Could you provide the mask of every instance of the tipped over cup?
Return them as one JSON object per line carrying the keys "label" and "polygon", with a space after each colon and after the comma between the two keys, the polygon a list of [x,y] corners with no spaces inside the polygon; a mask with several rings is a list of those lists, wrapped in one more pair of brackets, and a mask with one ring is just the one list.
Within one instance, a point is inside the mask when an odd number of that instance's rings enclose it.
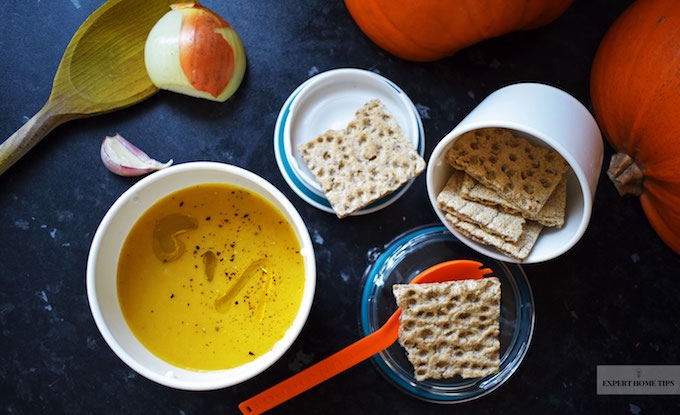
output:
{"label": "tipped over cup", "polygon": [[[426,177],[428,197],[439,219],[461,241],[475,250],[489,257],[513,263],[538,263],[551,260],[565,253],[579,241],[588,227],[603,160],[603,142],[600,130],[592,115],[576,98],[557,88],[539,83],[519,83],[501,88],[488,96],[448,134],[437,144],[428,162]],[[543,227],[528,255],[522,258],[511,256],[454,226],[438,203],[438,196],[455,170],[453,166],[445,161],[445,155],[464,134],[488,128],[505,129],[514,136],[528,140],[532,145],[553,150],[561,155],[568,165],[565,175],[567,184],[564,223],[561,227]]]}

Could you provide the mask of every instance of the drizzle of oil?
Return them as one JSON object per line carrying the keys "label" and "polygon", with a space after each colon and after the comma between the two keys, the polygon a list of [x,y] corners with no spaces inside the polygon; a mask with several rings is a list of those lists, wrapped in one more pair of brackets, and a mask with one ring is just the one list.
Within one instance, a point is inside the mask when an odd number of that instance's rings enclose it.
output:
{"label": "drizzle of oil", "polygon": [[262,271],[262,275],[265,281],[265,286],[261,293],[260,299],[255,313],[255,317],[258,322],[262,321],[264,314],[266,310],[267,300],[269,296],[271,288],[273,277],[274,279],[273,271],[273,267],[270,266],[270,262],[265,259],[260,268]]}
{"label": "drizzle of oil", "polygon": [[258,278],[258,275],[265,275],[269,278],[265,278],[266,286],[260,299],[256,313],[257,319],[260,320],[264,314],[266,304],[266,300],[265,296],[269,294],[271,283],[272,274],[267,271],[272,269],[272,265],[270,260],[264,258],[255,261],[248,266],[226,293],[215,300],[215,308],[217,312],[226,313],[234,303],[237,295],[248,282],[254,278]]}
{"label": "drizzle of oil", "polygon": [[196,229],[198,225],[197,221],[193,216],[178,213],[174,213],[163,217],[156,222],[153,231],[153,249],[157,258],[164,262],[170,262],[178,259],[185,253],[185,244],[177,237],[181,234],[190,230]]}
{"label": "drizzle of oil", "polygon": [[[118,284],[119,300],[126,320],[140,341],[162,359],[187,369],[206,370],[231,368],[252,361],[269,350],[284,336],[299,308],[305,279],[304,268],[305,261],[293,229],[278,210],[261,197],[234,186],[213,184],[186,188],[159,201],[140,218],[128,235],[119,259]],[[215,300],[231,290],[220,302]]]}
{"label": "drizzle of oil", "polygon": [[202,254],[204,268],[204,272],[208,282],[212,281],[214,277],[218,259],[216,255],[213,251],[209,250]]}

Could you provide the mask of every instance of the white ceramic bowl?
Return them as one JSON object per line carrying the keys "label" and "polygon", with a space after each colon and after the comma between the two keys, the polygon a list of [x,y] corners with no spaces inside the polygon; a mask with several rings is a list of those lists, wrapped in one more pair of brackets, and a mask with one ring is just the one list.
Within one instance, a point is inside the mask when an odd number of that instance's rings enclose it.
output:
{"label": "white ceramic bowl", "polygon": [[[212,390],[231,386],[249,379],[267,369],[285,353],[296,339],[303,327],[310,312],[316,284],[316,267],[312,242],[304,222],[294,207],[279,190],[262,178],[249,171],[230,165],[212,162],[193,162],[176,165],[154,173],[137,182],[116,201],[105,215],[93,238],[87,265],[87,291],[90,308],[97,326],[105,340],[118,357],[134,370],[148,379],[169,387],[186,390]],[[167,195],[183,188],[202,183],[228,183],[253,191],[266,199],[282,212],[292,226],[300,243],[305,265],[305,283],[301,305],[293,323],[280,341],[275,344],[272,350],[253,361],[233,369],[209,371],[191,371],[176,367],[160,359],[147,350],[137,339],[128,327],[119,304],[117,292],[117,265],[123,243],[134,223],[154,203]]]}
{"label": "white ceramic bowl", "polygon": [[[355,112],[369,100],[378,98],[394,116],[405,135],[410,138],[419,154],[424,156],[425,142],[422,121],[415,106],[404,91],[387,78],[367,70],[352,68],[339,68],[320,73],[308,79],[293,91],[282,107],[275,126],[274,139],[274,150],[277,163],[284,178],[290,186],[301,198],[314,207],[330,213],[334,212],[323,191],[297,150],[298,145],[308,142],[329,129],[344,129],[355,116]],[[410,187],[412,180],[394,192],[351,215],[355,216],[375,212],[386,207],[397,200]]]}
{"label": "white ceramic bowl", "polygon": [[554,259],[568,250],[578,242],[586,230],[590,219],[593,201],[599,179],[603,158],[603,143],[600,130],[590,112],[576,99],[562,90],[547,85],[535,83],[519,83],[499,89],[486,98],[448,134],[438,143],[429,159],[426,176],[428,195],[431,203],[440,219],[454,235],[467,245],[489,257],[510,262],[521,262],[497,251],[494,247],[478,243],[464,236],[449,224],[444,214],[437,206],[436,198],[454,169],[442,160],[444,155],[456,139],[467,132],[487,127],[502,127],[538,145],[550,148],[560,153],[571,167],[567,177],[567,202],[565,223],[562,228],[544,228],[530,254],[522,263],[537,263]]}

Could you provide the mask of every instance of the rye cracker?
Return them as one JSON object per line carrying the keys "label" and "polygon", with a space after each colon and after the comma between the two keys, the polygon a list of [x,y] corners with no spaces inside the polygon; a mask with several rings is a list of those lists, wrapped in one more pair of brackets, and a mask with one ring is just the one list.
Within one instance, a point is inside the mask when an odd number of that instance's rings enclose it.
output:
{"label": "rye cracker", "polygon": [[518,215],[506,213],[498,207],[464,199],[460,194],[464,179],[466,175],[463,171],[456,170],[450,177],[445,187],[438,195],[437,200],[439,208],[450,214],[457,216],[461,220],[473,223],[488,232],[497,235],[507,241],[516,242],[520,237],[524,230],[525,224],[525,219]]}
{"label": "rye cracker", "polygon": [[367,102],[356,112],[355,117],[344,130],[328,130],[316,138],[299,146],[298,149],[305,163],[319,184],[337,216],[343,218],[369,205],[379,199],[395,191],[422,172],[425,166],[425,162],[409,138],[405,136],[394,117],[379,100],[375,99]]}
{"label": "rye cracker", "polygon": [[392,287],[398,306],[402,309],[398,341],[406,350],[408,359],[414,367],[414,373],[417,380],[450,378],[459,375],[464,378],[475,378],[482,377],[498,372],[500,364],[500,308],[501,290],[500,281],[495,276],[476,280],[472,279],[439,283],[417,284],[397,284]]}
{"label": "rye cracker", "polygon": [[465,133],[456,139],[445,155],[445,161],[454,167],[463,170],[477,180],[496,191],[503,197],[526,213],[535,214],[540,211],[567,170],[569,164],[554,150],[534,145],[524,138],[514,136],[509,130],[501,128],[484,128]]}
{"label": "rye cracker", "polygon": [[464,199],[484,204],[498,206],[508,213],[521,216],[528,220],[533,220],[538,222],[547,227],[554,227],[561,228],[565,223],[566,201],[567,179],[566,174],[555,188],[543,207],[538,213],[534,214],[525,213],[519,208],[499,195],[496,191],[488,187],[466,174],[460,189],[460,196]]}
{"label": "rye cracker", "polygon": [[454,215],[446,213],[445,218],[458,231],[465,236],[480,243],[493,246],[501,252],[506,255],[521,261],[527,258],[538,238],[543,226],[537,222],[530,221],[526,223],[524,232],[520,237],[517,242],[509,242],[498,236],[490,233],[481,228],[474,223],[463,221]]}

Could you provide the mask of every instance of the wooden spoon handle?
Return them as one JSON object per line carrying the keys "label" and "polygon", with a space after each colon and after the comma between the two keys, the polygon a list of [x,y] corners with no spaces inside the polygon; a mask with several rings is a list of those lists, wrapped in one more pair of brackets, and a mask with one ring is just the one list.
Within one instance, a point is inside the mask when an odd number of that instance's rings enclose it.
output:
{"label": "wooden spoon handle", "polygon": [[399,319],[400,312],[395,312],[382,328],[378,330],[304,370],[239,404],[239,408],[243,414],[253,415],[260,414],[279,405],[367,359],[388,347],[397,340],[398,335]]}
{"label": "wooden spoon handle", "polygon": [[0,175],[6,171],[50,132],[56,127],[66,121],[76,117],[63,115],[56,112],[53,106],[49,100],[45,106],[20,128],[0,145]]}

